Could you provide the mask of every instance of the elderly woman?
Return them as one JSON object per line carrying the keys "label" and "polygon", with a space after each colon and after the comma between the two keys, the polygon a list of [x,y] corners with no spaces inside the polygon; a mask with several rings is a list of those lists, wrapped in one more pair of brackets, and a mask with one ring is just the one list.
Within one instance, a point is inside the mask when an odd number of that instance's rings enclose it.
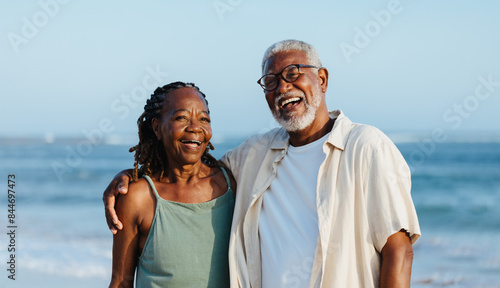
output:
{"label": "elderly woman", "polygon": [[124,226],[122,230],[115,233],[113,241],[113,269],[110,287],[133,287],[135,270],[137,269],[136,287],[229,287],[228,248],[230,228],[233,214],[235,182],[208,152],[212,147],[210,140],[212,135],[208,105],[204,94],[192,83],[175,82],[157,89],[147,102],[143,113],[138,120],[139,134],[139,144],[131,148],[131,152],[135,151],[134,183],[130,184],[128,193],[118,198],[116,208]]}

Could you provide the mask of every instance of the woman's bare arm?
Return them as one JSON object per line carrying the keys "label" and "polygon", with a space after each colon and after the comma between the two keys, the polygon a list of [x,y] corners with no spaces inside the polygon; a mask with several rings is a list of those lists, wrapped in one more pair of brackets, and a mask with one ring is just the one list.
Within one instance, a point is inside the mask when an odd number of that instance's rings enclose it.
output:
{"label": "woman's bare arm", "polygon": [[123,195],[117,199],[116,207],[118,216],[123,222],[123,228],[113,236],[113,250],[112,273],[111,282],[109,287],[133,287],[135,270],[137,265],[137,261],[139,256],[139,234],[138,219],[142,202],[138,194],[134,189],[134,185],[131,185],[129,193]]}

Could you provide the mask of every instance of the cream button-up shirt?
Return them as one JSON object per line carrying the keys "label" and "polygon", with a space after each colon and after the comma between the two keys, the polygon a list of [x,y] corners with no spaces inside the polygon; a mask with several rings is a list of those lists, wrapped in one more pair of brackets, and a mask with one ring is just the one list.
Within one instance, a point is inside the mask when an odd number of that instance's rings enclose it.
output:
{"label": "cream button-up shirt", "polygon": [[[389,236],[403,229],[409,233],[413,244],[419,237],[420,230],[416,213],[410,193],[411,181],[409,168],[401,154],[389,138],[376,128],[351,122],[341,111],[332,111],[329,118],[336,119],[333,129],[323,145],[325,159],[319,169],[316,195],[319,234],[309,287],[379,287],[381,260],[380,254]],[[245,287],[260,288],[262,271],[258,223],[263,199],[263,195],[275,177],[277,164],[286,156],[289,144],[289,134],[280,127],[264,134],[251,137],[238,147],[226,153],[221,160],[232,172],[237,182],[237,194],[229,250],[229,260],[231,279],[231,287]]]}

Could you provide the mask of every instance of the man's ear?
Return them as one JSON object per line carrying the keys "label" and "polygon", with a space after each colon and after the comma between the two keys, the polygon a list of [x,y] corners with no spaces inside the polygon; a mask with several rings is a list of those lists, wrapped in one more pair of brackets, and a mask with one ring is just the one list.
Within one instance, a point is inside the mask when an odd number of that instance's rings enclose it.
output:
{"label": "man's ear", "polygon": [[155,118],[153,118],[152,121],[152,127],[154,132],[157,137],[158,140],[161,140],[161,130],[159,126],[159,119]]}
{"label": "man's ear", "polygon": [[323,94],[324,93],[327,91],[328,85],[328,76],[329,78],[328,70],[325,68],[323,67],[318,70],[318,75]]}

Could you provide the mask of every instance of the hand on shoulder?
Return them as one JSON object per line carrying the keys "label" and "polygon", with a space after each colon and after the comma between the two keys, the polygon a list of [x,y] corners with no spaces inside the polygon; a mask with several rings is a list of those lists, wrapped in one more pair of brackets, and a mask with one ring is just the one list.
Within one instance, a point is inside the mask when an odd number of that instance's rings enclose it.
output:
{"label": "hand on shoulder", "polygon": [[121,221],[133,221],[134,223],[138,223],[143,215],[145,210],[150,211],[149,207],[154,206],[154,199],[151,193],[149,184],[143,177],[137,181],[129,184],[128,193],[120,196],[117,200],[116,207],[117,214],[120,219],[124,219]]}

